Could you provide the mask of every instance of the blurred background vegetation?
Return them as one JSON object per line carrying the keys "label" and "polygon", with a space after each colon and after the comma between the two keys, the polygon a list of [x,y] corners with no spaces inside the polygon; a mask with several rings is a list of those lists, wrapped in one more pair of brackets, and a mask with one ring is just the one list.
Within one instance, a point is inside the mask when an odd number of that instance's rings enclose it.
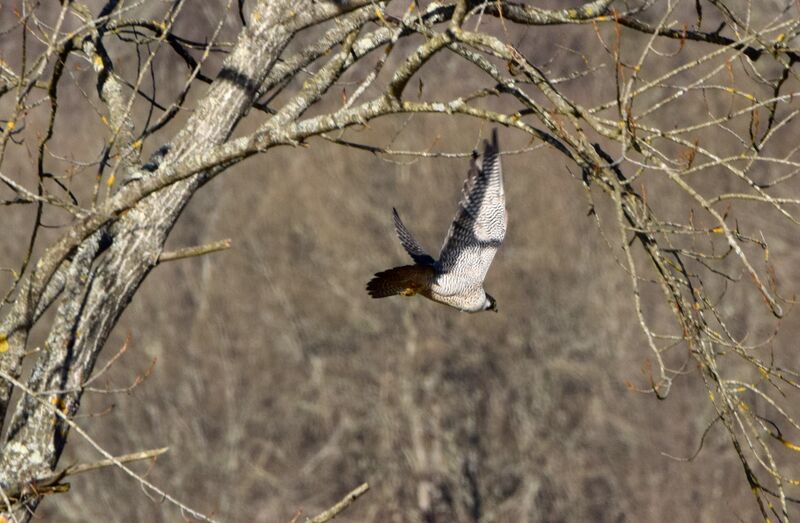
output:
{"label": "blurred background vegetation", "polygon": [[[86,394],[77,421],[113,454],[168,445],[171,450],[154,464],[136,468],[191,506],[227,521],[289,521],[300,508],[305,516],[323,510],[363,481],[371,490],[340,517],[341,521],[410,522],[753,521],[761,517],[725,430],[712,427],[692,462],[669,457],[692,457],[715,414],[691,360],[664,402],[635,390],[648,385],[649,352],[633,306],[629,276],[616,260],[622,253],[601,236],[579,171],[549,146],[503,157],[509,221],[508,235],[487,277],[486,288],[498,301],[500,314],[466,315],[419,298],[370,299],[363,287],[374,272],[408,261],[392,228],[391,207],[396,207],[425,247],[435,254],[454,214],[468,159],[378,155],[312,139],[306,148],[279,148],[241,163],[197,192],[172,234],[168,250],[231,237],[231,250],[160,265],[149,276],[119,322],[99,366],[113,356],[129,336],[128,350],[100,380],[108,387],[126,387],[155,363],[144,382],[125,394]],[[614,98],[613,66],[597,36],[612,37],[614,26],[511,27],[508,40],[555,79],[605,63],[604,67],[563,84],[562,89],[578,102]],[[128,477],[109,469],[71,479],[72,492],[45,501],[38,515],[46,521],[176,521],[178,511],[146,496]],[[348,132],[347,139],[399,149],[469,153],[490,130],[489,124],[458,116],[389,117]],[[80,89],[64,90],[59,123],[49,149],[72,159],[95,159],[107,138]],[[793,283],[800,275],[796,230],[751,214],[751,230],[771,230],[770,255],[780,260],[779,281]],[[33,210],[20,206],[4,213],[0,266],[15,266],[24,254]],[[446,54],[426,65],[419,77],[444,97],[463,92],[473,79]],[[724,306],[742,332],[769,332],[775,324],[749,311],[764,308],[757,293],[733,287]],[[223,8],[199,3],[179,19],[174,32],[201,41],[215,27]],[[173,81],[173,71],[185,66],[173,54],[159,53],[152,69],[164,97],[183,86],[183,75]],[[789,309],[773,346],[797,369],[798,315]],[[24,146],[16,148],[3,169],[29,182],[36,179]],[[669,68],[709,50],[705,47],[683,49],[674,41],[656,67]],[[688,210],[671,202],[671,188],[654,183],[652,204],[666,215]],[[62,464],[96,459],[94,451],[73,434]],[[74,168],[71,189],[89,194],[96,168]],[[533,145],[525,135],[500,128],[502,149],[517,150]],[[137,57],[132,47],[114,49],[117,68],[135,70]],[[48,210],[43,244],[59,235],[59,211]],[[682,123],[684,114],[668,111],[652,117],[665,128]],[[92,71],[74,69],[74,85],[92,88]],[[221,40],[233,40],[239,26],[233,12]],[[648,36],[623,32],[632,50]],[[660,299],[657,288],[643,293],[646,305]],[[785,132],[782,146],[794,147],[798,134]],[[167,137],[181,126],[180,118],[160,133]],[[257,113],[241,124],[245,131],[258,123]],[[540,7],[564,7],[564,2],[540,2]],[[681,106],[687,116],[706,108]],[[497,109],[511,111],[514,105],[499,100]],[[299,37],[290,48],[300,49],[307,41]]]}

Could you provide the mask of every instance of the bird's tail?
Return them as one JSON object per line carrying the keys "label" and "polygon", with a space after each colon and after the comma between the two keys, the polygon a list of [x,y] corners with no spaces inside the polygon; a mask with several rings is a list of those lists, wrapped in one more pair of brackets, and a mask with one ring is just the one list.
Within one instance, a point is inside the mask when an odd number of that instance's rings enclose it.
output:
{"label": "bird's tail", "polygon": [[429,288],[431,283],[434,272],[433,267],[425,265],[408,265],[393,268],[388,270],[377,273],[374,276],[368,283],[366,288],[370,296],[374,298],[382,298],[397,295],[411,296],[421,292]]}

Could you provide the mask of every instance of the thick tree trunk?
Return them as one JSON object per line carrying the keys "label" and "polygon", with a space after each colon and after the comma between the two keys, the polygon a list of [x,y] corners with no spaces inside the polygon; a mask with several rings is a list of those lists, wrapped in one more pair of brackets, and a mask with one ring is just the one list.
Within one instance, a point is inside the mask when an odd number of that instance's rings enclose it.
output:
{"label": "thick tree trunk", "polygon": [[[116,322],[151,269],[155,266],[170,231],[194,192],[216,172],[202,172],[146,197],[118,220],[84,240],[64,273],[57,314],[42,352],[35,363],[29,385],[35,392],[49,391],[47,400],[69,416],[77,411],[81,397],[81,386],[89,376],[99,354]],[[226,140],[252,104],[257,91],[292,35],[292,13],[298,11],[303,2],[295,0],[279,0],[258,3],[251,14],[249,25],[242,31],[232,52],[225,61],[223,68],[187,124],[167,147],[158,167],[164,169],[194,155],[200,155]],[[0,459],[0,485],[5,490],[18,490],[25,478],[42,477],[55,467],[65,442],[68,428],[47,406],[26,395],[19,403],[13,415]],[[26,333],[22,332],[16,341],[25,342]],[[5,392],[6,406],[10,389]],[[158,170],[146,175],[157,176]]]}

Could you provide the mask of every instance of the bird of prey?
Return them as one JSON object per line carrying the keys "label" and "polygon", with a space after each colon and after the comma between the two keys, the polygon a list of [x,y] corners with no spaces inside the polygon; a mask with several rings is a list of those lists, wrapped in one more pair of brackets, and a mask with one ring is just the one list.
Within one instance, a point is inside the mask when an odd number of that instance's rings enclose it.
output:
{"label": "bird of prey", "polygon": [[397,267],[377,273],[367,285],[367,292],[374,298],[382,298],[396,295],[411,296],[419,294],[433,301],[445,304],[466,312],[477,312],[485,310],[497,311],[496,300],[484,291],[483,282],[495,255],[505,236],[507,225],[505,198],[497,133],[494,128],[490,142],[485,140],[483,155],[479,157],[477,151],[473,152],[468,175],[463,187],[463,196],[454,220],[445,239],[438,260],[427,254],[403,223],[394,208],[393,213],[394,225],[401,243],[415,263]]}

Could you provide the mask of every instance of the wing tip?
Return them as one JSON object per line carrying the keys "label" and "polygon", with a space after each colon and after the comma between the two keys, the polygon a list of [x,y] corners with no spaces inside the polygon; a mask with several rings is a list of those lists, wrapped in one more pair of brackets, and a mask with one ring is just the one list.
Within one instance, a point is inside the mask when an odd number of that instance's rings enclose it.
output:
{"label": "wing tip", "polygon": [[399,215],[399,213],[395,207],[392,207],[392,213],[393,223],[395,227],[396,232],[400,235],[400,230],[404,227],[402,223],[402,221]]}
{"label": "wing tip", "polygon": [[491,141],[487,140],[484,140],[484,157],[492,153],[496,154],[499,153],[499,147],[498,128],[494,127],[491,132]]}

